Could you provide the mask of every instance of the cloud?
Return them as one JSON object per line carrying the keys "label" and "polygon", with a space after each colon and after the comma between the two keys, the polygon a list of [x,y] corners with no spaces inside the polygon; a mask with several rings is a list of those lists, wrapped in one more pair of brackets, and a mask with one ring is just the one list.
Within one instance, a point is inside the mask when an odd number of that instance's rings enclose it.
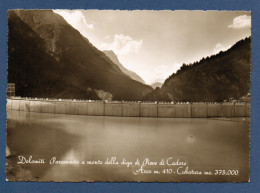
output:
{"label": "cloud", "polygon": [[251,27],[251,16],[243,15],[239,16],[238,16],[233,19],[233,23],[232,24],[227,27],[229,28],[238,29]]}
{"label": "cloud", "polygon": [[60,10],[52,10],[56,13],[62,16],[69,24],[80,32],[83,36],[87,37],[87,30],[91,30],[94,29],[94,24],[88,23],[87,22],[85,18],[85,17],[82,12],[78,10],[74,11]]}
{"label": "cloud", "polygon": [[228,50],[231,46],[224,46],[223,44],[219,43],[217,44],[216,45],[214,49],[213,48],[212,54],[216,54],[220,52],[220,51],[224,51]]}
{"label": "cloud", "polygon": [[108,35],[104,37],[106,38],[104,39],[108,39],[112,36]]}
{"label": "cloud", "polygon": [[168,77],[174,73],[176,73],[176,71],[180,68],[181,64],[179,63],[172,63],[174,64],[164,65],[160,65],[155,68],[154,69],[154,73],[153,71],[154,77],[154,78],[152,82],[152,83],[157,81],[159,80],[163,83]]}
{"label": "cloud", "polygon": [[130,52],[135,53],[139,53],[140,50],[142,46],[143,42],[143,40],[142,39],[138,41],[133,39],[132,37],[123,35],[124,34],[116,34],[115,33],[113,42],[109,44],[107,43],[103,43],[101,44],[101,48],[104,50],[113,50],[116,54],[123,55],[130,53]]}
{"label": "cloud", "polygon": [[157,66],[155,69],[156,74],[160,74],[163,75],[167,72],[167,68],[168,69],[166,65],[159,65],[161,66]]}

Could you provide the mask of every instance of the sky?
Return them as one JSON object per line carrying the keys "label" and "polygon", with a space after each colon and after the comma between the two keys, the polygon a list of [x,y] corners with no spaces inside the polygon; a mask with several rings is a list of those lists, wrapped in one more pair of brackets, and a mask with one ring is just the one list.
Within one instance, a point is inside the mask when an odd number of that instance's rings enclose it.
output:
{"label": "sky", "polygon": [[137,73],[147,84],[151,84],[157,81],[164,82],[164,80],[179,69],[183,63],[189,64],[206,57],[228,49],[238,41],[251,35],[251,13],[242,11],[175,11],[165,10],[161,11],[139,10],[132,11],[110,10],[53,10],[60,15],[71,25],[90,41],[94,46],[100,50],[113,50],[118,57],[119,61],[128,69]]}

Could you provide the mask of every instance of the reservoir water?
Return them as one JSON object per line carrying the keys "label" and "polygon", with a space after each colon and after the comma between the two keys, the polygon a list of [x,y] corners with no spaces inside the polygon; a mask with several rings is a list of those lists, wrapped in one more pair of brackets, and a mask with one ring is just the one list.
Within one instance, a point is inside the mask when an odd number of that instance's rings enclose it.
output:
{"label": "reservoir water", "polygon": [[[211,119],[204,118],[200,119],[192,118],[155,118],[92,116],[66,115],[59,114],[37,113],[9,110],[7,114],[7,143],[8,149],[7,164],[7,178],[12,181],[72,181],[76,182],[81,181],[173,181],[216,182],[231,181],[236,182],[248,180],[249,172],[249,118]],[[135,164],[136,160],[145,165],[140,171],[140,165]],[[70,161],[75,164],[65,164],[61,161]],[[34,159],[45,163],[32,163]],[[195,172],[202,172],[202,174],[192,174]],[[159,163],[164,160],[164,164]]]}

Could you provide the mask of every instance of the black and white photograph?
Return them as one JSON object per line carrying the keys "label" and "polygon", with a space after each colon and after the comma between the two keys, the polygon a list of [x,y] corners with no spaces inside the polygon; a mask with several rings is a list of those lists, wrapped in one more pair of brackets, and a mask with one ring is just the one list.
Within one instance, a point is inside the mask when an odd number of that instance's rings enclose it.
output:
{"label": "black and white photograph", "polygon": [[251,12],[247,11],[153,10],[105,10],[27,9],[10,9],[8,13],[8,50],[6,122],[6,181],[65,182],[226,182],[242,183],[250,181],[250,154],[251,50]]}

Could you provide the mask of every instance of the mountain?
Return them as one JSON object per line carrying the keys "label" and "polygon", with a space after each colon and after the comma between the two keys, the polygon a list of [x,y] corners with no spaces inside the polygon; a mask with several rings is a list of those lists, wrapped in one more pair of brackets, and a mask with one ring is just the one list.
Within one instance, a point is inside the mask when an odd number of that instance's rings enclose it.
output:
{"label": "mountain", "polygon": [[161,88],[163,84],[164,83],[159,82],[155,82],[152,84],[151,85],[154,89],[158,87]]}
{"label": "mountain", "polygon": [[111,50],[104,50],[103,53],[104,51],[105,55],[111,59],[111,61],[119,67],[121,71],[128,75],[129,77],[142,83],[145,84],[145,81],[138,75],[134,72],[127,69],[120,63],[116,54]]}
{"label": "mountain", "polygon": [[100,95],[112,96],[114,100],[139,100],[148,93],[152,91],[151,87],[134,80],[120,70],[120,68],[115,64],[102,52],[93,46],[90,42],[71,26],[59,15],[50,10],[10,10],[8,17],[8,82],[16,84],[16,95],[20,96],[35,97],[62,98],[91,99],[100,99]]}
{"label": "mountain", "polygon": [[251,47],[251,37],[238,42],[228,50],[206,58],[192,64],[183,64],[181,68],[177,72],[172,74],[168,79],[166,79],[161,89],[156,89],[143,98],[145,100],[170,101],[193,102],[220,102],[224,100],[232,98],[235,99],[239,99],[248,93],[250,89]]}

